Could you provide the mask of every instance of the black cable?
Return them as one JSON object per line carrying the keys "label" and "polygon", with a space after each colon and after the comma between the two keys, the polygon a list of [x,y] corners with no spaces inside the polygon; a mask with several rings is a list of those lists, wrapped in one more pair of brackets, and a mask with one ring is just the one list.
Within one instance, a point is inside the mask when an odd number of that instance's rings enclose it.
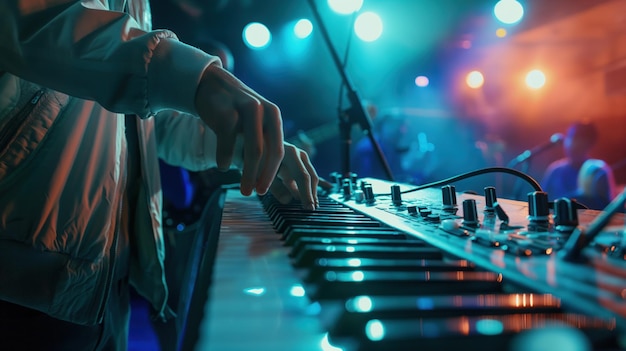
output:
{"label": "black cable", "polygon": [[[447,184],[472,177],[489,173],[507,173],[518,177],[526,181],[536,191],[543,191],[539,183],[533,178],[527,174],[512,168],[500,167],[488,167],[464,173],[448,178],[434,182],[429,183],[407,190],[401,192],[401,194],[405,194],[421,190],[428,188]],[[389,192],[384,194],[375,194],[375,196],[391,196]]]}

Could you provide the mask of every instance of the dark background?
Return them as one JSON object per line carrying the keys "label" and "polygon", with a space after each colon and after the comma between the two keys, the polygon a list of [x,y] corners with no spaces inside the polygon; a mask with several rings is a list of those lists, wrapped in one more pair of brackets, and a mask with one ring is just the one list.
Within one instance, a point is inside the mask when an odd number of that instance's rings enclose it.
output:
{"label": "dark background", "polygon": [[[393,114],[407,115],[434,143],[448,168],[438,176],[455,175],[471,165],[464,150],[473,146],[474,141],[484,141],[499,148],[503,164],[523,151],[548,141],[552,134],[564,131],[572,121],[591,118],[600,128],[601,140],[591,155],[613,164],[618,183],[626,183],[625,151],[626,121],[626,79],[617,79],[622,66],[626,67],[626,5],[620,0],[526,0],[524,20],[515,26],[502,26],[509,32],[505,38],[496,38],[493,33],[499,25],[491,13],[496,0],[364,0],[363,10],[376,10],[386,22],[383,35],[377,42],[365,43],[353,38],[348,48],[351,16],[338,16],[327,9],[326,1],[318,0],[317,4],[334,45],[341,57],[347,53],[346,71],[360,96],[376,105],[380,115]],[[289,38],[286,31],[294,20],[307,17],[315,23],[308,0],[231,0],[211,1],[189,0],[153,0],[153,27],[173,29],[183,41],[201,45],[209,40],[216,40],[229,47],[234,59],[234,72],[242,80],[281,107],[287,136],[325,124],[337,122],[338,110],[348,107],[346,99],[339,102],[340,77],[319,31],[315,29],[304,45]],[[336,137],[318,144],[314,162],[322,177],[340,169],[340,144]],[[272,45],[262,50],[250,50],[242,42],[242,28],[251,21],[263,22],[273,33]],[[559,147],[554,147],[532,159],[526,171],[539,180],[547,164],[563,155]],[[535,67],[543,69],[548,76],[548,84],[539,91],[530,92],[523,87],[523,73]],[[471,91],[463,86],[464,75],[471,69],[481,69],[487,76],[485,86],[479,91]],[[413,83],[416,75],[426,75],[431,79],[428,89],[418,88]],[[356,128],[355,139],[362,137]]]}

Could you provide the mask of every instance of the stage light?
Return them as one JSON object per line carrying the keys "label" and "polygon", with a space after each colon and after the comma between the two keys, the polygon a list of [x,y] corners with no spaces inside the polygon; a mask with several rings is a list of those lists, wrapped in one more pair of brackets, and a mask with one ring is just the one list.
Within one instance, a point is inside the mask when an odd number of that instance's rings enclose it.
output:
{"label": "stage light", "polygon": [[299,38],[303,39],[307,37],[312,33],[313,27],[312,23],[310,20],[306,19],[299,19],[301,20],[297,21],[294,27],[294,34]]}
{"label": "stage light", "polygon": [[383,25],[382,20],[379,15],[373,12],[364,12],[358,16],[356,20],[354,25],[354,29],[356,34],[360,39],[364,41],[369,42],[373,41],[379,38],[382,34],[383,29]]}
{"label": "stage light", "polygon": [[525,81],[527,86],[532,89],[538,89],[544,86],[546,82],[546,78],[545,75],[541,70],[535,69],[536,70],[532,70],[527,73]]}
{"label": "stage light", "polygon": [[479,71],[476,70],[469,72],[466,77],[466,83],[469,87],[473,89],[477,89],[483,86],[484,82],[484,77],[482,73]]}
{"label": "stage light", "polygon": [[257,22],[253,22],[245,26],[243,30],[243,39],[245,44],[249,47],[253,49],[261,49],[266,47],[270,44],[271,40],[271,34],[269,30],[266,26],[262,24]]}
{"label": "stage light", "polygon": [[328,4],[331,9],[337,13],[342,14],[350,14],[359,11],[363,3],[363,0],[328,0]]}
{"label": "stage light", "polygon": [[426,87],[429,85],[429,81],[428,77],[424,76],[417,76],[415,79],[415,85],[419,87]]}
{"label": "stage light", "polygon": [[498,28],[495,33],[498,38],[504,38],[507,34],[507,33],[506,29],[502,28]]}
{"label": "stage light", "polygon": [[499,0],[494,7],[494,14],[497,19],[501,22],[507,24],[512,24],[516,23],[521,20],[524,14],[524,8],[518,1],[514,0]]}

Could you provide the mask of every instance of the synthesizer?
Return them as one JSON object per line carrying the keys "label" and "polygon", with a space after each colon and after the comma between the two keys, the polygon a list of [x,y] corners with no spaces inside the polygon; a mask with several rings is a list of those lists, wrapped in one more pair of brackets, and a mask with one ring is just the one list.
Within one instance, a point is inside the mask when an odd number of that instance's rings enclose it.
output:
{"label": "synthesizer", "polygon": [[568,350],[617,350],[626,348],[626,219],[622,211],[608,217],[603,212],[577,208],[574,200],[562,199],[548,202],[548,194],[538,191],[529,192],[527,202],[498,198],[496,188],[486,187],[483,194],[457,193],[453,184],[413,191],[412,186],[370,178],[346,180],[321,199],[318,211],[303,211],[298,204],[281,205],[270,195],[258,198],[241,196],[237,190],[226,190],[209,298],[205,304],[195,349],[228,350],[456,350],[462,348],[488,350],[528,350],[555,343]]}

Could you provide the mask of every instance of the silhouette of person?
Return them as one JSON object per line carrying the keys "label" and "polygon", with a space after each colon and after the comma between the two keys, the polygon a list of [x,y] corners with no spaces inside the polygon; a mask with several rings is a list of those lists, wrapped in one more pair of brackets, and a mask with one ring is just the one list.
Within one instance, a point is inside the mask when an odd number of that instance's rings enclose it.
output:
{"label": "silhouette of person", "polygon": [[596,126],[588,121],[579,121],[569,126],[563,144],[564,158],[552,162],[548,167],[541,182],[542,187],[553,200],[562,197],[579,197],[586,200],[589,204],[596,208],[611,199],[613,195],[608,193],[614,191],[612,186],[607,185],[607,182],[613,182],[613,175],[611,170],[604,161],[591,158],[590,153],[598,139],[598,132]]}

